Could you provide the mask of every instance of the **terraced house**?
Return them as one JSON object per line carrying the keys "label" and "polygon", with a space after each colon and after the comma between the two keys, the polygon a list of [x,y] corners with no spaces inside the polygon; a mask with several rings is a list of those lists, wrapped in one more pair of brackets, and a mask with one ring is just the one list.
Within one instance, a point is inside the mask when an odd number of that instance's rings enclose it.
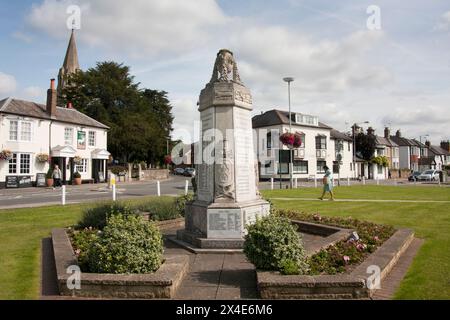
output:
{"label": "terraced house", "polygon": [[[322,166],[326,165],[333,170],[335,180],[339,177],[343,179],[356,177],[353,165],[353,141],[348,135],[342,133],[319,121],[317,116],[298,113],[291,113],[292,133],[301,134],[302,142],[301,147],[290,150],[279,142],[279,135],[289,131],[289,113],[281,110],[271,110],[253,117],[252,122],[258,138],[257,149],[260,177],[265,180],[274,176],[278,178],[289,179],[291,169],[293,178],[306,179],[320,178],[325,173]],[[290,168],[290,155],[292,156],[293,169]]]}

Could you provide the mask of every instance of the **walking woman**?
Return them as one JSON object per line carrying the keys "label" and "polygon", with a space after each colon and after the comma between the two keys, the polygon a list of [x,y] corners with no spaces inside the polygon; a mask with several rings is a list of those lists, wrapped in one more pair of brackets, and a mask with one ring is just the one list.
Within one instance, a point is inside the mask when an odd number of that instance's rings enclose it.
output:
{"label": "walking woman", "polygon": [[323,200],[326,193],[327,192],[329,192],[331,196],[330,200],[332,201],[334,200],[333,185],[333,176],[330,170],[327,166],[324,166],[323,169],[325,170],[325,174],[323,178],[323,182],[324,186],[323,189],[323,193],[321,197],[318,199]]}
{"label": "walking woman", "polygon": [[[62,174],[60,169],[58,165],[55,165],[54,168],[52,175],[52,179],[53,178],[55,182],[54,186],[56,187],[60,187],[62,186],[61,179]],[[55,189],[54,187],[53,189]]]}

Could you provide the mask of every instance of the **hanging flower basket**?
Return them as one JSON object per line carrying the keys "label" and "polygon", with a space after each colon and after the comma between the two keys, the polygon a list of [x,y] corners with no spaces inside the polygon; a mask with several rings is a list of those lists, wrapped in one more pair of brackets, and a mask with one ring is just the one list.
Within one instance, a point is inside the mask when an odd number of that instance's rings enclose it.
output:
{"label": "hanging flower basket", "polygon": [[9,150],[5,149],[0,152],[0,160],[8,161],[12,159],[13,155],[13,153]]}
{"label": "hanging flower basket", "polygon": [[302,138],[300,134],[298,133],[285,133],[280,136],[280,140],[282,144],[291,148],[297,148],[301,147],[302,143]]}
{"label": "hanging flower basket", "polygon": [[165,155],[164,162],[167,166],[168,165],[172,163],[172,159],[171,155],[167,155],[166,157]]}
{"label": "hanging flower basket", "polygon": [[45,153],[40,153],[36,155],[36,160],[41,163],[45,163],[45,162],[49,161],[49,155]]}
{"label": "hanging flower basket", "polygon": [[73,159],[74,164],[78,165],[82,163],[82,158],[79,156],[75,156]]}

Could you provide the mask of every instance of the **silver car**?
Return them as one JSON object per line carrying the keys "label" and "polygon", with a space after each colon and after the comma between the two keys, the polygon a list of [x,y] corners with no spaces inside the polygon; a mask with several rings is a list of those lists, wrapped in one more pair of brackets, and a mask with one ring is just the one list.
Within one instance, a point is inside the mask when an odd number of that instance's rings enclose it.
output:
{"label": "silver car", "polygon": [[436,170],[427,170],[423,172],[416,178],[420,181],[435,181],[439,179],[439,172]]}

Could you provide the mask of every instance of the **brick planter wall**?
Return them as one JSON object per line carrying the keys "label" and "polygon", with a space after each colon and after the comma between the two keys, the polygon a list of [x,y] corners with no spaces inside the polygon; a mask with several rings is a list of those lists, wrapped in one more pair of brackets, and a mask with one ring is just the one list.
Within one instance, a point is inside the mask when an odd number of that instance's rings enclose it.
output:
{"label": "brick planter wall", "polygon": [[160,298],[173,298],[176,292],[188,270],[189,264],[189,259],[187,255],[164,255],[165,261],[157,271],[151,274],[109,274],[81,273],[81,290],[76,289],[70,290],[67,285],[67,281],[71,275],[67,273],[68,266],[78,266],[77,260],[74,254],[70,240],[65,229],[54,229],[52,232],[52,240],[56,269],[58,286],[61,295],[69,296],[103,298],[143,298],[147,299]]}
{"label": "brick planter wall", "polygon": [[266,299],[365,299],[369,298],[373,295],[374,290],[369,290],[366,283],[370,274],[366,273],[368,267],[372,265],[379,266],[381,273],[381,281],[385,278],[395,264],[414,238],[414,232],[408,229],[400,229],[389,239],[363,262],[358,266],[349,274],[330,275],[308,276],[282,275],[278,272],[260,271],[257,270],[257,282],[258,288],[261,298]]}

